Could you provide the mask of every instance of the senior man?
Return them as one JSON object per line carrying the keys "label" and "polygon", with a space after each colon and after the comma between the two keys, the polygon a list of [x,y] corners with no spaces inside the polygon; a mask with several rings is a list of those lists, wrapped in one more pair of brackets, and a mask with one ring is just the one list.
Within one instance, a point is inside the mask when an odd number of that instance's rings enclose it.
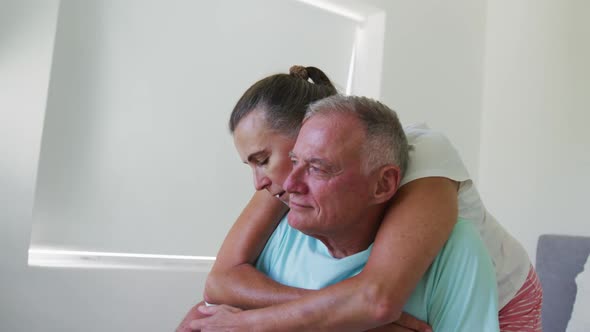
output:
{"label": "senior man", "polygon": [[[291,154],[293,169],[283,187],[290,195],[288,220],[283,220],[272,235],[257,262],[257,268],[278,282],[295,287],[318,289],[354,275],[361,271],[368,256],[387,204],[398,188],[408,157],[408,145],[401,125],[395,113],[381,103],[362,97],[333,96],[322,100],[311,105]],[[469,221],[458,220],[449,239],[413,292],[403,310],[431,325],[434,331],[498,331],[498,312],[495,274],[489,257],[473,225]],[[320,318],[315,326],[298,326],[296,317],[315,313],[294,310],[287,303],[260,309],[244,311],[224,305],[201,310],[213,316],[191,322],[193,328],[207,331],[237,331],[322,330]],[[350,331],[359,330],[351,324]]]}

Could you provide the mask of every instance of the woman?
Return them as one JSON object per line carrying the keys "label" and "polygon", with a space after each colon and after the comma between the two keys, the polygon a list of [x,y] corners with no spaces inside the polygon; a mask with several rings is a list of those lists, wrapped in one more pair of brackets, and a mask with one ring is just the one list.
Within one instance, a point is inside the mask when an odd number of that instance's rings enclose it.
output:
{"label": "woman", "polygon": [[[276,330],[299,326],[313,326],[318,329],[343,329],[353,325],[361,330],[383,325],[398,320],[405,302],[413,289],[447,239],[458,216],[472,221],[476,224],[494,262],[498,282],[501,331],[540,331],[541,291],[534,271],[523,248],[505,231],[485,209],[457,153],[444,136],[424,128],[407,128],[407,136],[414,149],[410,156],[410,166],[378,232],[371,255],[364,270],[356,276],[319,291],[297,289],[275,283],[252,267],[266,241],[286,211],[286,207],[279,202],[287,200],[282,185],[291,168],[288,153],[292,148],[307,105],[311,102],[337,93],[325,74],[315,67],[293,67],[290,75],[282,74],[270,76],[258,82],[246,91],[235,107],[230,120],[230,129],[241,157],[253,170],[257,192],[228,234],[207,281],[204,298],[210,303],[228,303],[244,309],[258,308],[288,302],[282,315],[264,323]],[[411,319],[404,317],[400,324],[407,324]],[[221,309],[202,309],[207,313]],[[526,306],[524,313],[517,309]]]}

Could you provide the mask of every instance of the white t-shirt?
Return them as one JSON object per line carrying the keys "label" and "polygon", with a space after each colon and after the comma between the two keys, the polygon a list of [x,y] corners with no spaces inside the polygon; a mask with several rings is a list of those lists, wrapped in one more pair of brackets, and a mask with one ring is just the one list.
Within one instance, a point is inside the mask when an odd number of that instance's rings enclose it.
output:
{"label": "white t-shirt", "polygon": [[567,329],[568,332],[579,332],[588,331],[590,324],[590,316],[587,314],[590,309],[590,255],[587,259],[584,269],[576,278],[577,292],[573,310]]}
{"label": "white t-shirt", "polygon": [[405,126],[408,143],[414,147],[410,152],[410,161],[401,185],[403,185],[417,179],[428,177],[443,177],[451,179],[460,183],[458,194],[458,209],[459,217],[473,222],[478,230],[483,241],[491,257],[495,268],[498,285],[498,304],[500,309],[506,305],[523,285],[531,266],[529,257],[522,245],[513,238],[496,220],[485,208],[477,190],[474,185],[458,153],[448,139],[441,133],[431,130],[424,124]]}

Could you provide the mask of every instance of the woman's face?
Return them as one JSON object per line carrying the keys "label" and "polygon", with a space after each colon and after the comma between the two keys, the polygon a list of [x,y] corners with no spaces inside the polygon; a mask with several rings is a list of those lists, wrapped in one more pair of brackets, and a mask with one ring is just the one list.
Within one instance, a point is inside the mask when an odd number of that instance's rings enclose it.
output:
{"label": "woman's face", "polygon": [[283,190],[283,184],[291,171],[292,165],[288,154],[292,149],[295,143],[295,139],[278,133],[268,128],[264,113],[258,109],[253,111],[242,119],[234,131],[234,144],[240,156],[244,163],[250,166],[253,172],[254,184],[256,190],[260,190],[267,189],[271,194],[287,204],[289,195]]}

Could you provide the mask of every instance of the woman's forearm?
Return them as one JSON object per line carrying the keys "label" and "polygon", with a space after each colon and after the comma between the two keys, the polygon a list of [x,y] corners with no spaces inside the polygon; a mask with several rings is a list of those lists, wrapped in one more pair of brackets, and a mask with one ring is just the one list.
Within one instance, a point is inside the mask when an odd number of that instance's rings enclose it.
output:
{"label": "woman's forearm", "polygon": [[284,303],[298,299],[304,295],[308,294],[313,291],[303,289],[285,286],[276,282],[256,269],[256,268],[249,264],[243,264],[234,267],[217,275],[210,275],[207,280],[206,286],[205,299],[208,303],[221,304],[226,304],[243,309],[253,309],[266,307]]}
{"label": "woman's forearm", "polygon": [[376,316],[382,322],[390,322],[396,320],[412,292],[435,258],[448,239],[456,223],[458,215],[458,203],[457,199],[458,183],[449,179],[440,177],[430,177],[416,180],[404,185],[395,196],[376,237],[372,252],[363,271],[359,276],[363,283],[370,284],[372,295],[376,304]]}
{"label": "woman's forearm", "polygon": [[370,299],[364,291],[364,285],[354,277],[324,289],[307,295],[297,300],[260,309],[245,311],[240,314],[237,320],[241,322],[243,330],[272,331],[362,331],[383,325],[374,315],[374,309],[370,304]]}
{"label": "woman's forearm", "polygon": [[256,191],[253,196],[236,221],[226,236],[218,253],[212,271],[222,271],[238,265],[246,263],[253,264],[264,247],[268,239],[282,218],[288,210],[287,206],[276,198],[271,195],[266,191]]}
{"label": "woman's forearm", "polygon": [[215,263],[206,281],[204,298],[208,303],[227,304],[245,309],[263,307],[294,299],[304,293],[304,290],[289,287],[278,284],[255,269],[253,265],[268,239],[287,210],[286,205],[265,191],[257,191],[228,233],[220,249]]}

